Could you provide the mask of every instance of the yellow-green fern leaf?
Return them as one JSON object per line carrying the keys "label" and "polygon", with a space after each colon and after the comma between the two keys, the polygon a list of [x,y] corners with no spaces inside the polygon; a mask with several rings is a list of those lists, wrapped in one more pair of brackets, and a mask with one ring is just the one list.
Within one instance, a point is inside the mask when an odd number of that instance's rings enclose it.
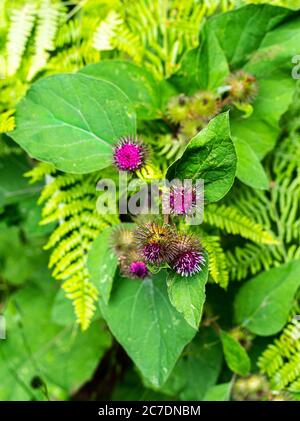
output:
{"label": "yellow-green fern leaf", "polygon": [[225,254],[220,242],[220,237],[218,236],[205,235],[201,238],[204,248],[207,250],[209,258],[209,271],[211,276],[213,280],[223,288],[227,287],[229,280],[229,275],[226,258]]}
{"label": "yellow-green fern leaf", "polygon": [[43,0],[38,11],[38,15],[37,17],[38,21],[35,35],[34,46],[34,53],[31,64],[28,74],[27,79],[30,80],[35,76],[37,72],[44,68],[46,64],[49,57],[49,52],[55,50],[55,42],[54,44],[55,37],[58,27],[61,10],[61,3],[55,3],[51,0]]}
{"label": "yellow-green fern leaf", "polygon": [[19,68],[21,63],[26,46],[29,38],[32,32],[35,20],[36,14],[36,9],[35,5],[31,3],[27,3],[20,9],[14,9],[11,13],[11,24],[9,29],[7,43],[6,47],[7,61],[7,68],[6,72],[8,76],[14,75]]}
{"label": "yellow-green fern leaf", "polygon": [[4,133],[12,131],[15,127],[15,119],[13,115],[14,114],[14,110],[10,110],[0,114],[0,133]]}

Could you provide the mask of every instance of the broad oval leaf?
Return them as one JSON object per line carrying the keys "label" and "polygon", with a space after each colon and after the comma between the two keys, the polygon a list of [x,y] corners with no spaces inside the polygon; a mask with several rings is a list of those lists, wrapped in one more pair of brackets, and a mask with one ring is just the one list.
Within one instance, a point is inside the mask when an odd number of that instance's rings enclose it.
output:
{"label": "broad oval leaf", "polygon": [[120,137],[136,133],[136,123],[135,112],[131,103],[127,97],[118,87],[107,81],[99,80],[78,74],[64,74],[48,77],[35,83],[17,107],[16,118],[16,129],[9,135],[34,158],[54,164],[59,170],[75,173],[86,173],[102,169],[110,165],[112,161],[112,146]]}
{"label": "broad oval leaf", "polygon": [[295,294],[300,285],[300,261],[293,261],[283,265],[262,273],[243,285],[237,295],[234,304],[236,321],[257,335],[266,336],[273,335],[279,332],[287,322]]}
{"label": "broad oval leaf", "polygon": [[203,265],[201,272],[189,277],[183,277],[175,272],[169,272],[167,279],[168,292],[170,300],[173,305],[179,312],[183,314],[185,319],[193,328],[198,329],[201,320],[203,307],[206,298],[205,287],[208,276],[208,257],[206,254],[206,262],[204,267]]}
{"label": "broad oval leaf", "polygon": [[197,180],[204,179],[205,202],[215,202],[219,200],[228,192],[232,185],[235,177],[236,167],[236,152],[230,134],[229,118],[228,113],[222,113],[210,121],[207,127],[198,133],[188,144],[182,156],[170,166],[167,172],[167,180],[178,178],[182,180],[187,179]]}
{"label": "broad oval leaf", "polygon": [[104,230],[95,240],[89,252],[87,266],[88,264],[88,269],[91,276],[91,280],[98,290],[105,304],[108,303],[118,262],[117,258],[110,244],[110,238],[113,228],[109,227]]}
{"label": "broad oval leaf", "polygon": [[251,365],[250,359],[246,351],[240,344],[240,343],[231,336],[225,332],[221,330],[220,335],[223,348],[225,359],[228,366],[233,372],[238,374],[242,376],[247,376],[249,373]]}
{"label": "broad oval leaf", "polygon": [[268,189],[269,181],[265,171],[258,157],[249,144],[240,138],[233,138],[234,143],[237,155],[237,177],[244,183],[254,188],[261,189]]}
{"label": "broad oval leaf", "polygon": [[102,61],[98,63],[89,65],[80,70],[79,72],[88,76],[102,80],[106,80],[111,82],[117,86],[128,96],[135,108],[138,117],[142,119],[152,119],[157,117],[160,106],[160,93],[158,89],[158,85],[150,72],[128,61],[114,60]]}
{"label": "broad oval leaf", "polygon": [[110,300],[107,306],[100,297],[100,309],[112,332],[145,377],[150,383],[157,387],[161,386],[168,377],[183,349],[194,337],[196,330],[189,326],[180,313],[170,303],[167,291],[165,270],[141,282],[119,277],[116,278]]}

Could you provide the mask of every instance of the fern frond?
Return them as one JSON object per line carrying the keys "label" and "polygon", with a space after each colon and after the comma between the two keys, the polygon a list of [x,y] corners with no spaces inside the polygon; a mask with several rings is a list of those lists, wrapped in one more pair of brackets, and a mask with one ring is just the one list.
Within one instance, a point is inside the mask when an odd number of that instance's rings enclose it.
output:
{"label": "fern frond", "polygon": [[29,178],[29,183],[32,184],[42,180],[47,176],[48,177],[53,174],[57,172],[56,171],[55,167],[51,164],[43,162],[41,162],[23,175],[28,178]]}
{"label": "fern frond", "polygon": [[275,264],[276,260],[272,253],[272,247],[269,246],[267,247],[260,244],[247,243],[242,247],[237,247],[232,251],[226,251],[226,259],[230,274],[230,279],[235,280],[241,280],[247,278],[248,275],[254,275],[259,272],[263,270],[267,270]]}
{"label": "fern frond", "polygon": [[111,40],[111,41],[115,48],[129,57],[139,64],[141,63],[142,57],[143,48],[141,44],[138,36],[130,32],[129,29],[123,26],[116,27],[115,33]]}
{"label": "fern frond", "polygon": [[0,133],[4,133],[12,131],[15,127],[15,119],[13,115],[15,110],[10,110],[0,114]]}
{"label": "fern frond", "polygon": [[78,70],[86,64],[96,62],[100,60],[100,52],[91,47],[93,46],[89,40],[80,43],[79,45],[73,45],[68,48],[64,49],[50,59],[47,65],[47,69],[50,74],[60,72],[73,72]]}
{"label": "fern frond", "polygon": [[287,389],[293,391],[300,391],[299,385],[300,375],[300,321],[294,319],[291,323],[288,324],[278,339],[275,339],[274,343],[268,346],[261,356],[258,361],[258,365],[262,373],[266,374],[270,380],[271,387],[276,390]]}
{"label": "fern frond", "polygon": [[112,10],[107,16],[100,24],[96,31],[94,36],[93,43],[94,48],[100,51],[111,50],[115,48],[115,43],[112,42],[113,37],[115,37],[117,28],[123,23],[121,16],[116,12]]}
{"label": "fern frond", "polygon": [[225,254],[220,241],[221,240],[219,236],[203,235],[201,238],[204,247],[207,251],[209,256],[209,270],[210,274],[214,281],[218,284],[223,288],[227,287],[229,280],[229,275],[227,263]]}
{"label": "fern frond", "polygon": [[49,52],[55,50],[55,45],[54,41],[55,37],[58,27],[61,10],[61,6],[60,3],[54,3],[50,0],[43,0],[38,11],[37,19],[38,19],[34,42],[34,54],[32,58],[32,62],[28,73],[27,80],[31,80],[40,70],[44,68],[46,64],[49,57]]}
{"label": "fern frond", "polygon": [[[96,188],[97,174],[86,175],[56,174],[50,166],[51,176],[47,175],[47,182],[38,202],[43,205],[41,225],[56,221],[58,225],[52,233],[44,249],[53,249],[49,262],[49,267],[53,270],[52,274],[58,280],[63,282],[62,287],[66,292],[67,297],[72,299],[78,322],[83,330],[88,328],[95,310],[94,302],[97,298],[97,291],[90,280],[86,265],[88,252],[91,245],[100,232],[108,226],[116,222],[116,216],[98,214],[96,208],[97,193]],[[38,180],[47,170],[47,164],[38,164],[41,168],[32,170],[26,175]]]}
{"label": "fern frond", "polygon": [[255,222],[244,214],[240,212],[234,207],[228,206],[223,204],[219,205],[213,204],[206,206],[204,214],[204,222],[208,223],[208,224],[221,229],[230,234],[237,234],[243,237],[243,238],[252,240],[253,242],[265,244],[278,244],[278,241],[271,232],[265,230],[263,226]]}
{"label": "fern frond", "polygon": [[13,76],[19,68],[22,60],[26,45],[32,32],[35,20],[36,14],[36,9],[35,5],[31,3],[27,3],[20,9],[14,9],[11,14],[11,24],[9,29],[7,43],[6,47],[7,61],[7,70],[6,72],[8,76]]}
{"label": "fern frond", "polygon": [[96,288],[90,281],[89,275],[87,269],[77,270],[75,275],[70,277],[63,283],[62,288],[65,290],[67,298],[69,298],[73,302],[77,319],[81,326],[82,330],[86,330],[89,326],[96,309],[94,302],[95,303],[98,297],[98,293]]}

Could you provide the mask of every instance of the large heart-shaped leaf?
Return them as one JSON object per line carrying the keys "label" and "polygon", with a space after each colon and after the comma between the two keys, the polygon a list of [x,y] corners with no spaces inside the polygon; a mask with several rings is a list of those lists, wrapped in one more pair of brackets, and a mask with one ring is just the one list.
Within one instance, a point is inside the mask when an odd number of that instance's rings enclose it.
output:
{"label": "large heart-shaped leaf", "polygon": [[86,173],[98,170],[109,166],[112,161],[112,146],[120,138],[127,135],[134,135],[136,130],[135,112],[129,99],[118,87],[107,81],[97,79],[78,74],[62,74],[43,79],[34,84],[17,108],[16,117],[16,129],[9,135],[33,157],[40,160],[52,163],[60,170],[75,173]]}
{"label": "large heart-shaped leaf", "polygon": [[286,264],[263,273],[255,277],[242,286],[237,296],[234,304],[235,308],[235,315],[237,322],[241,324],[254,333],[258,335],[265,336],[276,334],[283,328],[288,319],[291,306],[296,292],[300,286],[300,261],[293,261]]}
{"label": "large heart-shaped leaf", "polygon": [[182,180],[187,179],[195,180],[204,179],[204,190],[206,202],[215,202],[219,200],[228,192],[232,185],[234,180],[236,169],[236,155],[234,146],[230,136],[229,118],[227,113],[222,113],[210,121],[207,127],[198,133],[188,144],[182,156],[170,166],[167,172],[167,180],[178,178]]}
{"label": "large heart-shaped leaf", "polygon": [[119,277],[115,281],[109,304],[100,299],[100,309],[112,332],[117,339],[135,363],[145,378],[155,386],[160,386],[165,382],[184,348],[194,337],[196,330],[189,326],[182,316],[172,305],[169,301],[166,284],[166,274],[164,270],[159,273],[141,282]]}
{"label": "large heart-shaped leaf", "polygon": [[158,85],[150,72],[128,61],[112,60],[108,61],[102,61],[98,63],[89,65],[80,70],[80,73],[99,79],[110,81],[121,89],[128,97],[130,99],[136,110],[138,117],[142,119],[152,119],[156,117],[160,106],[160,93],[158,89]]}
{"label": "large heart-shaped leaf", "polygon": [[202,314],[203,306],[206,298],[205,291],[205,287],[208,276],[208,264],[207,266],[208,257],[206,254],[206,262],[199,273],[189,277],[183,277],[175,272],[169,272],[167,280],[169,298],[171,302],[178,311],[184,315],[185,319],[193,328],[198,329]]}

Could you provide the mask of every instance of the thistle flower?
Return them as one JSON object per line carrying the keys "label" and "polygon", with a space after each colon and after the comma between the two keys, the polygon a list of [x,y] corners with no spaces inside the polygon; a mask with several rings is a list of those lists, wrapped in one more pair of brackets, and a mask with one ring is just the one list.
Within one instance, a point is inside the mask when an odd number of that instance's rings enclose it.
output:
{"label": "thistle flower", "polygon": [[254,76],[241,70],[230,75],[227,81],[227,83],[230,87],[229,95],[228,100],[232,102],[238,102],[242,103],[253,102],[256,96],[258,91],[258,87],[256,79]]}
{"label": "thistle flower", "polygon": [[187,215],[192,214],[196,206],[197,202],[197,193],[195,187],[191,186],[185,187],[180,181],[178,184],[174,184],[170,187],[169,194],[165,195],[163,199],[165,203],[168,199],[171,213],[178,215]]}
{"label": "thistle flower", "polygon": [[141,225],[136,229],[135,234],[138,248],[142,256],[145,258],[146,262],[149,262],[153,264],[160,264],[165,261],[168,262],[172,260],[175,256],[175,238],[174,231],[167,225],[160,225],[152,222],[144,225]]}
{"label": "thistle flower", "polygon": [[120,171],[135,171],[141,168],[145,163],[146,156],[147,150],[146,146],[140,141],[134,138],[130,137],[126,137],[121,139],[115,147],[113,152],[114,162],[117,167]]}
{"label": "thistle flower", "polygon": [[129,271],[132,277],[137,278],[144,279],[148,274],[148,269],[146,265],[143,261],[133,261],[129,266]]}
{"label": "thistle flower", "polygon": [[121,255],[127,252],[128,252],[128,250],[133,248],[135,244],[133,235],[133,231],[123,226],[119,226],[112,232],[110,240],[113,249],[117,255]]}
{"label": "thistle flower", "polygon": [[201,271],[201,266],[205,261],[204,255],[200,244],[194,237],[187,235],[180,235],[177,239],[177,251],[176,255],[171,264],[172,269],[174,269],[179,275],[184,276],[191,276],[200,271]]}

